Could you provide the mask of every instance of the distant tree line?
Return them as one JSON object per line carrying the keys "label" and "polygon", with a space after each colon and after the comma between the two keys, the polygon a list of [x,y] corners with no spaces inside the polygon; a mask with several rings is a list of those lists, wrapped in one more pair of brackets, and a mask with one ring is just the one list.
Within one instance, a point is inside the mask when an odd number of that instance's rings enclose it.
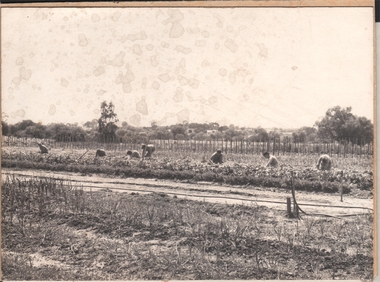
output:
{"label": "distant tree line", "polygon": [[328,110],[325,116],[315,123],[314,127],[304,127],[290,131],[277,128],[269,130],[259,127],[255,128],[239,127],[234,125],[222,126],[215,122],[209,123],[184,123],[167,126],[159,126],[156,122],[152,122],[150,127],[135,127],[124,121],[117,127],[118,119],[112,103],[102,102],[101,107],[101,113],[99,118],[87,122],[82,125],[75,124],[53,123],[45,125],[28,120],[24,120],[15,124],[9,124],[2,118],[2,134],[8,136],[36,138],[47,138],[59,141],[82,141],[117,142],[140,143],[155,139],[164,140],[223,140],[227,141],[234,140],[244,140],[257,142],[278,139],[301,143],[310,142],[328,142],[335,141],[350,142],[360,144],[366,144],[373,142],[373,124],[368,118],[355,116],[351,112],[351,107],[343,108],[337,106]]}

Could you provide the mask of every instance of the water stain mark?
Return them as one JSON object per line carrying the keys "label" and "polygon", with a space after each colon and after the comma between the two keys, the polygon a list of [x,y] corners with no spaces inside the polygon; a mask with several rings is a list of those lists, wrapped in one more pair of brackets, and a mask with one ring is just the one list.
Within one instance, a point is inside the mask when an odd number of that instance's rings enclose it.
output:
{"label": "water stain mark", "polygon": [[181,86],[189,85],[188,84],[188,79],[185,77],[181,75],[179,75],[178,74],[177,79]]}
{"label": "water stain mark", "polygon": [[157,67],[158,66],[158,62],[156,58],[156,56],[151,56],[150,58],[150,62],[152,66],[153,67]]}
{"label": "water stain mark", "polygon": [[169,34],[169,38],[178,38],[182,36],[184,32],[184,29],[180,22],[176,22],[174,23],[173,23],[170,29]]}
{"label": "water stain mark", "polygon": [[224,43],[225,47],[230,50],[230,51],[234,53],[238,50],[238,46],[233,40],[229,38],[230,39],[227,39]]}
{"label": "water stain mark", "polygon": [[86,47],[88,45],[88,41],[85,35],[83,34],[79,34],[78,36],[79,42],[79,46]]}
{"label": "water stain mark", "polygon": [[209,38],[210,37],[210,33],[206,30],[203,30],[201,33],[201,35],[205,38]]}
{"label": "water stain mark", "polygon": [[191,28],[187,28],[186,31],[190,34],[198,34],[200,31],[201,30],[197,27],[192,28],[194,29]]}
{"label": "water stain mark", "polygon": [[159,82],[155,81],[152,83],[152,88],[156,90],[157,90],[161,87],[160,86]]}
{"label": "water stain mark", "polygon": [[180,87],[179,86],[176,90],[175,95],[174,93],[172,100],[173,98],[173,101],[177,103],[182,101],[183,99],[184,94],[183,93],[183,89]]}
{"label": "water stain mark", "polygon": [[100,96],[106,93],[108,91],[106,91],[102,89],[96,92],[98,93],[95,93],[99,96]]}
{"label": "water stain mark", "polygon": [[170,76],[166,73],[162,74],[161,73],[158,77],[161,81],[166,83],[166,82],[170,81]]}
{"label": "water stain mark", "polygon": [[189,122],[190,117],[190,113],[188,109],[184,109],[176,114],[178,122],[181,123],[185,122],[183,121]]}
{"label": "water stain mark", "polygon": [[142,78],[142,83],[141,87],[144,89],[146,89],[147,82],[147,78],[145,77]]}
{"label": "water stain mark", "polygon": [[187,48],[181,45],[177,45],[175,48],[175,50],[176,50],[184,54],[188,54],[192,52],[192,49],[191,48]]}
{"label": "water stain mark", "polygon": [[151,44],[148,44],[146,47],[146,48],[148,51],[152,51],[154,48],[155,47]]}
{"label": "water stain mark", "polygon": [[63,78],[61,78],[61,85],[65,87],[67,87],[69,85],[69,81],[67,79]]}
{"label": "water stain mark", "polygon": [[24,109],[20,109],[14,112],[11,112],[10,116],[13,118],[19,117],[24,118],[25,116],[25,111]]}
{"label": "water stain mark", "polygon": [[190,87],[191,86],[193,89],[197,89],[199,85],[199,80],[194,78],[190,78],[192,79],[188,79],[188,83]]}
{"label": "water stain mark", "polygon": [[136,110],[142,114],[144,115],[148,115],[148,105],[147,105],[145,97],[141,97],[143,98],[138,102],[136,104]]}
{"label": "water stain mark", "polygon": [[171,26],[169,32],[169,38],[177,38],[181,37],[184,33],[185,29],[184,28],[180,22],[184,19],[184,15],[183,14],[180,10],[176,9],[169,9],[168,12],[169,18],[168,18],[162,22],[165,25],[169,24],[170,22]]}
{"label": "water stain mark", "polygon": [[130,41],[143,40],[147,39],[147,33],[146,35],[145,31],[141,31],[135,34],[127,34],[129,35],[125,38]]}
{"label": "water stain mark", "polygon": [[257,47],[258,45],[259,51],[259,56],[264,58],[268,58],[268,48],[262,43],[256,43]]}
{"label": "water stain mark", "polygon": [[223,77],[225,77],[227,74],[227,70],[225,68],[221,68],[218,72],[219,75]]}
{"label": "water stain mark", "polygon": [[141,54],[142,56],[143,52],[139,44],[135,44],[134,46],[133,44],[132,50],[135,54],[140,56]]}
{"label": "water stain mark", "polygon": [[133,115],[129,118],[129,119],[132,124],[136,126],[139,126],[141,121],[141,116],[139,114],[135,114]]}
{"label": "water stain mark", "polygon": [[118,55],[116,55],[114,59],[111,61],[107,61],[107,64],[112,65],[116,67],[121,67],[124,63],[124,58],[126,53],[121,51]]}
{"label": "water stain mark", "polygon": [[166,42],[161,42],[161,46],[164,48],[169,48],[170,46],[170,44]]}
{"label": "water stain mark", "polygon": [[116,11],[112,14],[111,19],[115,22],[117,22],[119,19],[121,15],[122,14],[118,11]]}
{"label": "water stain mark", "polygon": [[207,43],[205,40],[198,40],[196,41],[195,42],[195,46],[200,47],[205,47]]}
{"label": "water stain mark", "polygon": [[203,68],[207,67],[211,65],[209,61],[207,59],[203,61],[202,61],[201,65]]}
{"label": "water stain mark", "polygon": [[105,73],[105,68],[102,66],[100,66],[96,68],[93,72],[93,74],[97,77]]}
{"label": "water stain mark", "polygon": [[229,80],[231,84],[234,84],[236,81],[236,71],[232,72],[231,72],[229,76]]}
{"label": "water stain mark", "polygon": [[53,104],[51,104],[48,111],[48,114],[51,116],[55,115],[56,111],[56,106]]}
{"label": "water stain mark", "polygon": [[224,22],[224,18],[217,13],[215,13],[214,12],[213,17],[217,19],[217,21],[218,21],[216,25],[218,26],[216,27],[223,28]]}
{"label": "water stain mark", "polygon": [[24,62],[24,59],[22,57],[18,57],[20,58],[17,58],[16,63],[17,66],[21,66]]}
{"label": "water stain mark", "polygon": [[16,77],[12,79],[12,83],[16,84],[14,85],[18,85],[22,82],[21,81],[20,77]]}
{"label": "water stain mark", "polygon": [[24,80],[29,80],[32,74],[32,73],[31,69],[26,69],[25,67],[21,67],[19,71],[20,78]]}

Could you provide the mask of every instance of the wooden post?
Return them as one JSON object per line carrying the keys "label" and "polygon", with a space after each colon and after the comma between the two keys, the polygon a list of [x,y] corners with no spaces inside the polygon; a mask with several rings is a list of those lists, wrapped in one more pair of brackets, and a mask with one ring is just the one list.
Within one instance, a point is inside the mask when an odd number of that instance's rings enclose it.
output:
{"label": "wooden post", "polygon": [[294,207],[292,208],[294,208],[293,212],[294,216],[295,217],[299,219],[299,211],[298,206],[296,202],[294,202]]}
{"label": "wooden post", "polygon": [[261,135],[259,138],[259,141],[257,145],[257,154],[259,154],[261,145],[260,146],[261,142]]}
{"label": "wooden post", "polygon": [[291,178],[292,188],[293,204],[293,212],[295,217],[299,219],[298,206],[295,198],[295,194],[294,179],[294,173],[295,172],[291,171]]}
{"label": "wooden post", "polygon": [[141,161],[144,161],[145,158],[146,148],[147,145],[146,144],[143,150],[142,157]]}
{"label": "wooden post", "polygon": [[291,198],[289,197],[287,197],[287,213],[289,218],[292,217],[293,217],[291,210]]}
{"label": "wooden post", "polygon": [[[343,194],[344,190],[343,183],[341,183],[341,202],[343,202]],[[341,171],[341,177],[343,177],[343,171]]]}

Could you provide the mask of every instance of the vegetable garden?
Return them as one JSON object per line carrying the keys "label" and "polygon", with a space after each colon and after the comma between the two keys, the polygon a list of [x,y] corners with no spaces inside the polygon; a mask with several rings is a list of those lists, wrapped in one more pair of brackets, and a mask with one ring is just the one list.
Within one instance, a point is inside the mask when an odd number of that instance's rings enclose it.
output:
{"label": "vegetable garden", "polygon": [[111,151],[103,158],[94,158],[94,151],[64,149],[54,149],[48,154],[39,154],[36,148],[3,148],[2,166],[11,168],[38,169],[57,171],[65,171],[85,173],[100,173],[118,177],[135,177],[200,181],[206,181],[234,185],[246,185],[266,187],[290,188],[290,172],[295,171],[295,186],[296,190],[332,192],[338,192],[343,188],[345,193],[354,190],[372,192],[373,186],[372,158],[333,158],[333,170],[326,172],[319,171],[315,167],[316,159],[306,155],[299,155],[289,154],[277,157],[281,164],[278,169],[264,168],[265,159],[259,155],[225,154],[225,163],[221,165],[211,165],[206,162],[209,156],[205,153],[156,152],[153,158],[142,161],[129,158],[125,152]]}
{"label": "vegetable garden", "polygon": [[[87,191],[65,179],[9,176],[3,174],[2,190],[3,280],[107,280],[220,279],[371,279],[373,271],[373,214],[369,212],[343,217],[327,217],[303,215],[301,220],[288,218],[285,208],[281,210],[260,206],[254,201],[250,204],[223,204],[195,201],[165,194],[159,191],[147,194],[131,193],[118,193],[111,190]],[[213,151],[156,150],[152,158],[143,160],[131,159],[121,147],[116,150],[106,149],[106,157],[95,157],[95,149],[52,148],[47,155],[39,153],[38,147],[4,146],[2,150],[2,168],[79,173],[83,176],[95,174],[112,178],[135,178],[164,179],[190,183],[205,182],[227,186],[232,195],[235,186],[254,193],[255,189],[269,189],[274,193],[289,191],[292,186],[301,193],[336,193],[331,197],[337,197],[341,191],[352,198],[373,198],[373,159],[371,155],[332,155],[333,170],[321,172],[315,168],[318,154],[286,153],[276,155],[281,165],[276,169],[263,167],[267,160],[257,153],[224,153],[225,162],[221,165],[210,165],[208,159]]]}

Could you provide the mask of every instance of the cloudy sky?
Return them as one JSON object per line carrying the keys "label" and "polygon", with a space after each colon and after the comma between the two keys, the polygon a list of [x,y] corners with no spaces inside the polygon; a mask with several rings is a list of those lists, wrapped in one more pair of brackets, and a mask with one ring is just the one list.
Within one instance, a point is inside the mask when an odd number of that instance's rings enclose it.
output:
{"label": "cloudy sky", "polygon": [[354,114],[373,119],[373,27],[372,8],[121,8],[68,8],[2,9],[1,17],[2,79],[2,111],[7,114],[9,124],[28,118],[46,124],[53,122],[82,123],[99,117],[101,101],[113,101],[119,120],[137,126],[145,126],[154,121],[162,126],[182,122],[217,122],[228,125],[292,128],[311,125],[334,105],[352,106]]}

